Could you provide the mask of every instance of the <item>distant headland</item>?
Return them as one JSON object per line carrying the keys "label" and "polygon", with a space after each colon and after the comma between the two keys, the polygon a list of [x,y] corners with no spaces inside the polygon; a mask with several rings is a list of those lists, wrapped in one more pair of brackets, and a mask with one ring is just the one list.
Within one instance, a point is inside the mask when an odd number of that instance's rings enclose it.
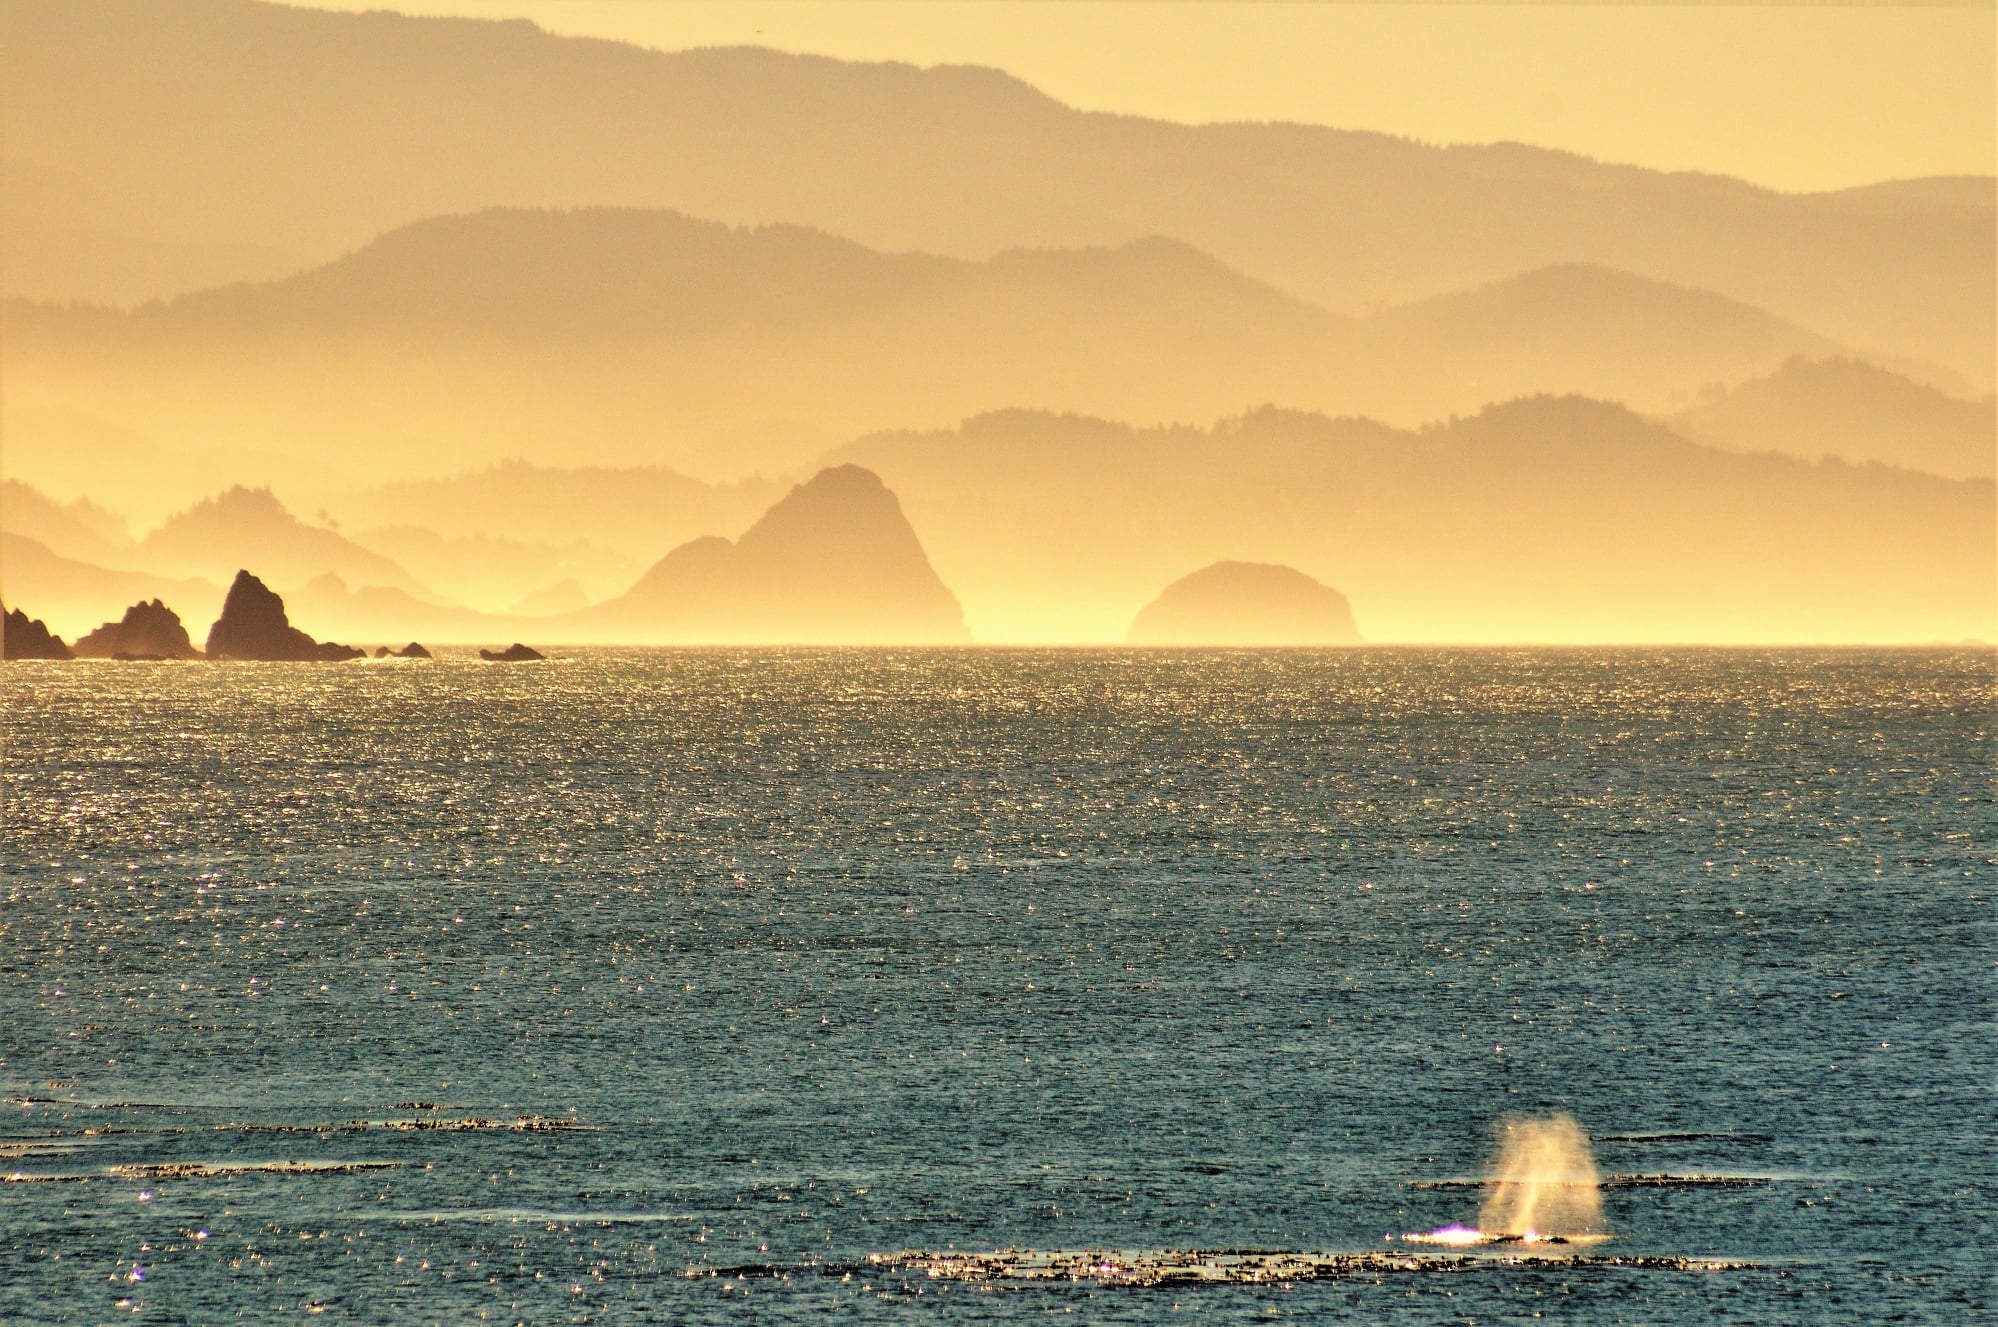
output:
{"label": "distant headland", "polygon": [[1271,564],[1225,561],[1214,563],[1170,584],[1135,616],[1127,636],[1128,643],[1155,645],[1340,645],[1362,643],[1346,596],[1293,568]]}
{"label": "distant headland", "polygon": [[777,502],[737,541],[708,536],[681,544],[656,563],[622,596],[558,621],[592,639],[659,639],[687,643],[854,644],[952,644],[970,641],[959,600],[938,576],[896,496],[873,471],[850,464],[825,468]]}

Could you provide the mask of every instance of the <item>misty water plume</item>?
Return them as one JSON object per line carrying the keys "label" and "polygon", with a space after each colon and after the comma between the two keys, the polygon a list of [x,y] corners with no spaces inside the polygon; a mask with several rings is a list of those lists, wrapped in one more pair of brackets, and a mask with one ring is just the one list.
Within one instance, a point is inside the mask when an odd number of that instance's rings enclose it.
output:
{"label": "misty water plume", "polygon": [[1499,1125],[1499,1151],[1478,1220],[1479,1229],[1485,1236],[1530,1239],[1600,1235],[1605,1230],[1597,1170],[1587,1135],[1571,1114],[1557,1114],[1508,1120]]}

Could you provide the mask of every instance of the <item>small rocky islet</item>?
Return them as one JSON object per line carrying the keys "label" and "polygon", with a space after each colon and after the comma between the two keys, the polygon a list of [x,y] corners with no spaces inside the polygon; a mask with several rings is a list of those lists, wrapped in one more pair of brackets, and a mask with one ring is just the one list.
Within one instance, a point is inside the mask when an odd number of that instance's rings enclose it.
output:
{"label": "small rocky islet", "polygon": [[339,661],[366,656],[364,651],[332,642],[321,643],[289,623],[282,599],[249,571],[240,569],[225,599],[221,614],[208,633],[205,654],[211,659],[290,662]]}
{"label": "small rocky islet", "polygon": [[1129,644],[1160,646],[1278,646],[1307,647],[1362,644],[1347,596],[1290,566],[1222,560],[1173,582],[1136,615],[1126,636]]}
{"label": "small rocky islet", "polygon": [[[336,662],[370,657],[367,650],[339,643],[319,641],[290,623],[283,599],[249,570],[239,570],[202,648],[196,646],[178,614],[158,598],[133,604],[119,620],[107,622],[78,639],[73,648],[40,620],[0,604],[0,656],[7,660],[103,659],[125,661],[232,660],[278,662]],[[517,642],[504,651],[480,650],[482,660],[512,662],[542,660],[544,654]],[[397,650],[385,645],[374,650],[375,659],[432,660],[433,652],[413,640]]]}
{"label": "small rocky islet", "polygon": [[159,598],[131,605],[119,621],[106,623],[79,639],[74,648],[75,657],[128,660],[181,660],[201,657],[179,616]]}
{"label": "small rocky islet", "polygon": [[479,650],[479,657],[486,662],[524,662],[541,661],[546,657],[539,652],[523,644],[516,642],[503,651]]}
{"label": "small rocky islet", "polygon": [[7,660],[67,660],[74,657],[72,650],[40,620],[29,618],[21,609],[7,610],[0,604],[0,613],[4,613],[4,625],[0,627],[0,656]]}

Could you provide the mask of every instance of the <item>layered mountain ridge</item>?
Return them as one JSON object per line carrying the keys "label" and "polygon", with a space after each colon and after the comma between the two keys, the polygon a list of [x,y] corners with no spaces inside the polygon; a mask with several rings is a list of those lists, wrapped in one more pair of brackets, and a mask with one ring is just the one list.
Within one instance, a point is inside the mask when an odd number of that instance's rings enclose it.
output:
{"label": "layered mountain ridge", "polygon": [[[496,448],[541,464],[660,465],[722,479],[800,469],[839,440],[883,428],[945,425],[995,409],[1024,406],[1150,423],[1222,417],[1262,402],[1413,425],[1522,395],[1580,393],[1666,414],[1691,408],[1705,392],[1771,373],[1792,357],[1869,357],[1736,299],[1571,262],[1362,318],[1335,317],[1173,240],[1150,238],[1113,248],[1005,252],[983,262],[875,250],[799,226],[736,228],[672,213],[593,208],[570,212],[499,210],[427,221],[393,233],[334,263],[275,283],[221,288],[128,313],[14,305],[10,327],[14,389],[21,398],[111,413],[177,446],[260,450],[275,466],[320,469],[330,460],[395,479],[413,452],[462,469],[493,462]],[[68,449],[65,437],[28,421],[13,428],[16,448],[31,469]],[[1948,384],[1949,370],[1872,354],[1874,366]]]}
{"label": "layered mountain ridge", "polygon": [[1183,124],[1074,111],[997,70],[865,64],[744,49],[668,53],[552,36],[529,24],[327,13],[248,0],[19,0],[9,7],[4,287],[8,328],[0,587],[73,634],[140,600],[201,616],[236,568],[253,567],[314,626],[354,640],[800,642],[1113,640],[1173,574],[1214,562],[1213,583],[1341,587],[1376,638],[1394,640],[1928,640],[1992,635],[1992,477],[1998,469],[1998,185],[1989,179],[1908,180],[1806,196],[1508,144],[1455,148],[1297,124]]}
{"label": "layered mountain ridge", "polygon": [[1435,428],[1402,431],[1374,422],[1266,408],[1204,427],[1141,428],[1082,416],[1008,410],[936,432],[897,431],[858,440],[835,455],[880,473],[922,531],[939,573],[964,600],[981,640],[1115,640],[1164,579],[1159,569],[1230,560],[1283,564],[1345,592],[1372,640],[1592,642],[1957,640],[1998,636],[1998,502],[1991,481],[1953,481],[1913,471],[1711,449],[1612,403],[1549,397],[1509,402]]}
{"label": "layered mountain ridge", "polygon": [[1947,364],[1981,394],[1994,374],[1994,198],[1990,184],[1916,181],[1814,195],[1784,194],[1722,177],[1643,170],[1515,144],[1439,147],[1373,133],[1288,124],[1185,125],[1070,109],[993,69],[855,63],[745,48],[668,52],[548,34],[527,23],[330,13],[238,0],[135,5],[116,0],[19,0],[10,8],[9,175],[10,290],[47,298],[141,299],[213,284],[216,270],[267,277],[274,252],[311,266],[418,218],[498,206],[667,206],[736,223],[797,222],[877,247],[983,258],[1006,248],[1074,248],[1166,234],[1306,300],[1345,314],[1425,298],[1562,262],[1583,261],[1742,299],[1847,344]]}

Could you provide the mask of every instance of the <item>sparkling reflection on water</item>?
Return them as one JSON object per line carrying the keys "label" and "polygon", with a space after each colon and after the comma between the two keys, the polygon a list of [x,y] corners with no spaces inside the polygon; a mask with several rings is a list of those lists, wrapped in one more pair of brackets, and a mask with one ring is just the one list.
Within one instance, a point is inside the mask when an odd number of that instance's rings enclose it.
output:
{"label": "sparkling reflection on water", "polygon": [[[1030,1317],[1468,1321],[1966,1321],[1991,1309],[1992,1195],[1993,658],[1989,652],[1364,652],[586,652],[545,665],[11,665],[1,674],[0,1169],[50,1181],[0,1185],[0,1320],[206,1322],[319,1312],[326,1320],[563,1322]],[[1619,1250],[1755,1258],[1757,1270],[1707,1275],[1498,1267],[1470,1274],[1175,1294],[1054,1286],[1000,1291],[812,1269],[902,1247],[1379,1249],[1383,1235],[1474,1218],[1477,1193],[1439,1181],[1479,1175],[1498,1115],[1558,1108],[1590,1129],[1605,1173],[1733,1173],[1767,1184],[1607,1191]]]}

